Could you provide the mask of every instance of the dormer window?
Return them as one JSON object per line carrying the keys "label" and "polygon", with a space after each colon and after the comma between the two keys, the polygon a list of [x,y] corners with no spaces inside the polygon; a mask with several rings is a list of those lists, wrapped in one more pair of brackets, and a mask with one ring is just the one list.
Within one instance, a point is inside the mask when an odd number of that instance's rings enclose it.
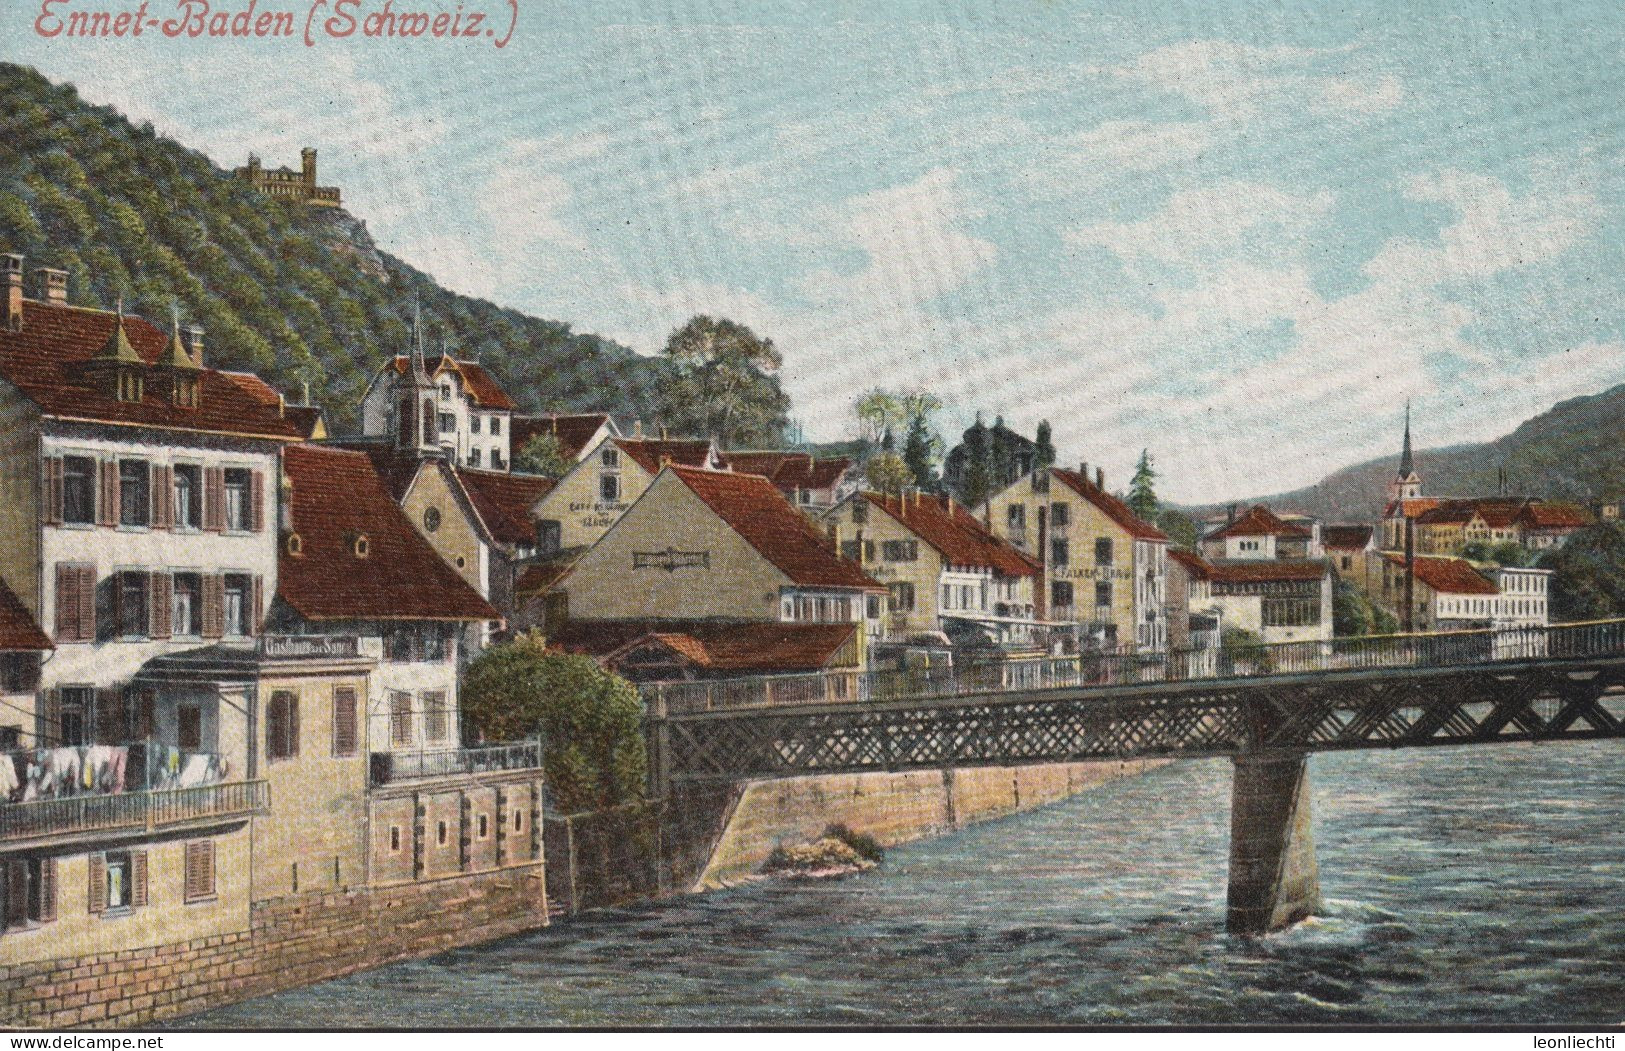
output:
{"label": "dormer window", "polygon": [[610,468],[619,468],[618,450],[614,448],[605,448],[601,454],[601,463],[603,467]]}
{"label": "dormer window", "polygon": [[125,402],[140,402],[144,394],[144,384],[141,376],[129,370],[120,370],[117,375],[117,400]]}
{"label": "dormer window", "polygon": [[196,377],[176,376],[173,381],[171,399],[176,406],[186,408],[197,408],[200,400],[200,385]]}

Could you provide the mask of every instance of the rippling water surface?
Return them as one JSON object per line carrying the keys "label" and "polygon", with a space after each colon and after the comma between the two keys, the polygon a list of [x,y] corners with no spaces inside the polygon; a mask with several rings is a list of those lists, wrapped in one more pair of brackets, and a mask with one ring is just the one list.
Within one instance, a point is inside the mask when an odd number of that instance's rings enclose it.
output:
{"label": "rippling water surface", "polygon": [[896,1025],[1279,1024],[1621,1022],[1625,1009],[1625,747],[1603,743],[1324,755],[1312,759],[1314,821],[1325,915],[1283,934],[1252,942],[1223,934],[1230,764],[1219,760],[1174,764],[1043,809],[891,850],[881,870],[813,884],[766,884],[591,915],[537,932],[224,1008],[190,1020],[206,1026]]}

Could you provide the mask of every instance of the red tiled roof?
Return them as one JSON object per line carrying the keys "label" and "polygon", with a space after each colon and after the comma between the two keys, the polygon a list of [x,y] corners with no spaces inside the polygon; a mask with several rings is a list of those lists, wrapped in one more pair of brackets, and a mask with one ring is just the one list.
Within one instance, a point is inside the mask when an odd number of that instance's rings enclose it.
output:
{"label": "red tiled roof", "polygon": [[579,459],[585,450],[587,444],[598,431],[609,422],[609,415],[602,413],[538,416],[515,416],[511,422],[511,449],[516,454],[534,437],[544,434],[553,434],[558,438],[562,454],[571,459]]}
{"label": "red tiled roof", "polygon": [[[185,409],[170,402],[156,376],[149,376],[144,397],[140,402],[122,402],[87,383],[80,367],[100,351],[116,328],[117,315],[79,307],[24,301],[21,331],[0,330],[0,372],[48,416],[199,432],[239,434],[278,440],[299,440],[302,436],[299,425],[284,417],[276,392],[254,377],[206,368],[200,371],[199,407]],[[149,365],[159,361],[170,337],[144,319],[125,315],[124,332],[137,355]]]}
{"label": "red tiled roof", "polygon": [[1156,541],[1167,541],[1167,536],[1161,531],[1137,516],[1127,504],[1091,482],[1079,472],[1060,468],[1050,468],[1051,474],[1079,493],[1116,524],[1135,538]]}
{"label": "red tiled roof", "polygon": [[724,459],[733,470],[743,473],[758,474],[768,478],[783,491],[793,491],[799,489],[826,489],[836,485],[851,468],[854,461],[846,457],[817,458],[807,453],[782,451],[731,451],[722,454]]}
{"label": "red tiled roof", "polygon": [[[425,363],[430,377],[437,377],[444,371],[456,372],[462,377],[465,387],[475,403],[486,409],[511,411],[517,407],[510,397],[484,367],[475,362],[458,360],[450,356],[428,358]],[[411,357],[397,355],[391,363],[396,374],[405,375],[411,367]]]}
{"label": "red tiled roof", "polygon": [[1216,582],[1227,583],[1308,581],[1322,579],[1329,571],[1327,563],[1320,561],[1284,560],[1224,560],[1210,563],[1211,579]]}
{"label": "red tiled roof", "polygon": [[1206,580],[1211,580],[1213,575],[1213,566],[1198,554],[1182,549],[1171,549],[1168,553],[1170,558],[1185,567],[1188,573],[1193,579]]}
{"label": "red tiled roof", "polygon": [[668,469],[749,544],[798,586],[884,590],[853,564],[830,550],[825,538],[765,477],[721,471],[710,471],[672,465]]}
{"label": "red tiled roof", "polygon": [[454,468],[455,473],[461,482],[492,537],[500,543],[533,545],[537,542],[536,525],[528,513],[535,502],[552,489],[554,480],[539,476]]}
{"label": "red tiled roof", "polygon": [[707,440],[697,439],[669,439],[615,438],[612,440],[619,449],[650,474],[657,474],[665,463],[688,467],[705,468],[711,466],[713,445]]}
{"label": "red tiled roof", "polygon": [[[497,620],[501,615],[446,564],[409,522],[381,481],[368,455],[321,446],[292,446],[284,451],[283,468],[292,485],[290,501],[292,530],[301,538],[301,555],[290,555],[285,539],[278,557],[278,595],[307,620],[357,619],[376,620]],[[355,554],[355,539],[364,536],[369,548],[364,558]]]}
{"label": "red tiled roof", "polygon": [[[1457,558],[1419,556],[1414,558],[1415,578],[1437,592],[1452,594],[1469,594],[1492,595],[1499,594],[1495,583],[1481,573],[1465,560]],[[1404,556],[1390,553],[1384,556],[1390,563],[1404,567]]]}
{"label": "red tiled roof", "polygon": [[1366,525],[1323,525],[1322,530],[1322,543],[1325,548],[1344,550],[1362,550],[1371,542],[1374,532],[1374,527]]}
{"label": "red tiled roof", "polygon": [[857,497],[882,510],[942,556],[950,565],[990,569],[1007,576],[1023,577],[1036,575],[1041,569],[1041,565],[989,531],[969,512],[946,496],[898,497],[894,495],[864,492]]}
{"label": "red tiled roof", "polygon": [[1548,529],[1581,528],[1594,524],[1594,520],[1591,514],[1585,510],[1572,504],[1560,503],[1532,502],[1523,510],[1523,523],[1527,528]]}
{"label": "red tiled roof", "polygon": [[323,443],[325,447],[339,448],[364,454],[369,457],[378,476],[397,503],[403,500],[425,462],[415,451],[398,449],[387,441],[362,439]]}
{"label": "red tiled roof", "polygon": [[1445,501],[1437,498],[1413,498],[1400,501],[1391,501],[1386,505],[1383,516],[1386,519],[1398,517],[1405,517],[1416,518],[1437,507]]}
{"label": "red tiled roof", "polygon": [[557,558],[546,562],[529,565],[515,579],[514,590],[516,595],[523,596],[540,593],[547,590],[568,571],[574,558]]}
{"label": "red tiled roof", "polygon": [[715,672],[815,671],[826,667],[852,639],[859,625],[853,624],[745,623],[690,620],[640,620],[632,621],[570,621],[549,642],[563,651],[589,654],[612,663],[621,652],[650,641],[658,642],[698,667]]}
{"label": "red tiled roof", "polygon": [[1208,535],[1205,539],[1212,540],[1232,537],[1269,535],[1296,538],[1308,538],[1313,535],[1310,529],[1286,521],[1271,511],[1267,506],[1261,504],[1255,506],[1234,521]]}
{"label": "red tiled roof", "polygon": [[46,651],[54,649],[52,642],[44,633],[22,602],[8,586],[0,581],[0,651]]}

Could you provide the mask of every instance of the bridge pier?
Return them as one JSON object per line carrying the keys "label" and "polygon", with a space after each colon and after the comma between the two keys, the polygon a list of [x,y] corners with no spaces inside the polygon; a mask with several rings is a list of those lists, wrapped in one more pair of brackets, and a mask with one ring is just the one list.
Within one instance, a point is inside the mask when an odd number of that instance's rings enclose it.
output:
{"label": "bridge pier", "polygon": [[1227,928],[1232,933],[1253,936],[1279,931],[1308,917],[1319,908],[1318,873],[1311,830],[1307,755],[1301,754],[1262,756],[1237,755],[1233,760],[1233,773]]}

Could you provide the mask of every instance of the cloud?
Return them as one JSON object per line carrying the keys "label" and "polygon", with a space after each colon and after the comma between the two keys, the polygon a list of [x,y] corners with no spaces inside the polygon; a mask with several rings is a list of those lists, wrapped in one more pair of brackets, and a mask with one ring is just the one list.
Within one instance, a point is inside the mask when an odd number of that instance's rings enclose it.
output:
{"label": "cloud", "polygon": [[1155,214],[1139,222],[1104,222],[1064,233],[1067,242],[1074,245],[1098,245],[1114,252],[1126,262],[1149,261],[1167,265],[1192,265],[1245,253],[1268,258],[1296,258],[1309,238],[1319,229],[1335,200],[1330,192],[1295,193],[1260,183],[1238,180],[1180,190],[1171,195]]}

